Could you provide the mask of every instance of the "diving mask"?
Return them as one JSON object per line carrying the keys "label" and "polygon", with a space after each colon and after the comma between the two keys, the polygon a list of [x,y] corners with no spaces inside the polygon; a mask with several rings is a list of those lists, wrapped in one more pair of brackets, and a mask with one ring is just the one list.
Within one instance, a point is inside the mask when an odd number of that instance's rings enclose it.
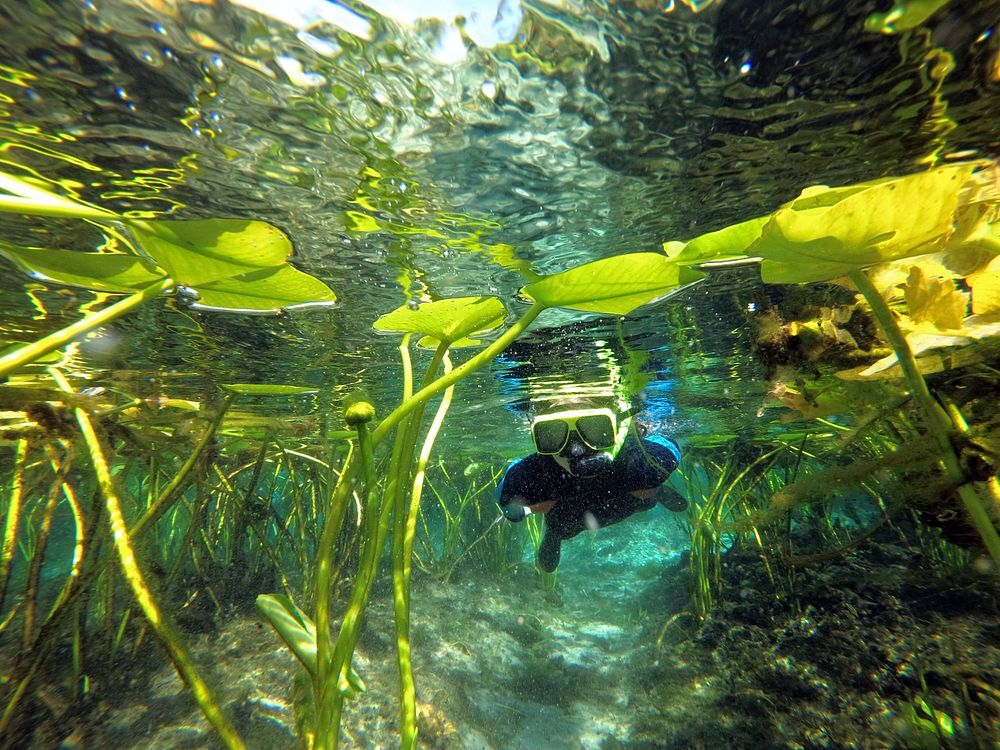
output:
{"label": "diving mask", "polygon": [[541,415],[533,420],[531,428],[532,435],[537,452],[544,455],[556,455],[564,450],[573,432],[587,446],[596,451],[609,451],[615,448],[618,434],[618,417],[612,410],[605,408],[595,409],[575,409]]}

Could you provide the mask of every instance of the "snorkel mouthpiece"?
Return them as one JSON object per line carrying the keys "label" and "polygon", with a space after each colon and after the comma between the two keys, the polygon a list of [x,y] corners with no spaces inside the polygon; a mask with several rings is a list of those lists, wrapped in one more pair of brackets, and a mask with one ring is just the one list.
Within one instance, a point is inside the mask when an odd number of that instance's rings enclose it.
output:
{"label": "snorkel mouthpiece", "polygon": [[589,452],[583,456],[573,457],[568,457],[568,470],[572,475],[580,477],[589,477],[600,473],[608,469],[612,465],[613,459],[610,453],[606,451],[600,452]]}

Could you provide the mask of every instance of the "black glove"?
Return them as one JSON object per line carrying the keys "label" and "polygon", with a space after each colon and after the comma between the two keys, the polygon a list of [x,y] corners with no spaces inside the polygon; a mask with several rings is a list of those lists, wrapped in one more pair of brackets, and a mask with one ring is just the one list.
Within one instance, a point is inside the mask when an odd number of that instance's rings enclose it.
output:
{"label": "black glove", "polygon": [[527,507],[523,505],[515,503],[511,503],[500,508],[505,519],[511,522],[521,522],[529,513]]}
{"label": "black glove", "polygon": [[658,503],[668,510],[675,512],[681,512],[686,510],[688,506],[687,500],[678,492],[669,485],[664,484],[657,490],[656,497]]}

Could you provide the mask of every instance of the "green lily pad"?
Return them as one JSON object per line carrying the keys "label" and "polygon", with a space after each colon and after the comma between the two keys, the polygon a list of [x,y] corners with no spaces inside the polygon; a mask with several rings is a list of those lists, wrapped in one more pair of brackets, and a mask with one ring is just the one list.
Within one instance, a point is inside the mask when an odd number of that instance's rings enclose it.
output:
{"label": "green lily pad", "polygon": [[[448,343],[450,349],[482,346],[486,343],[479,339],[464,337],[458,340],[454,341]],[[420,348],[433,350],[437,349],[441,342],[441,340],[431,336],[423,336],[418,340],[417,345]]]}
{"label": "green lily pad", "polygon": [[146,268],[140,258],[129,255],[102,253],[87,253],[65,250],[17,247],[6,243],[0,243],[0,251],[33,278],[64,285],[108,292],[131,292],[145,288],[162,279],[165,275],[162,271],[157,273]]}
{"label": "green lily pad", "polygon": [[245,312],[274,312],[309,305],[333,305],[336,301],[336,295],[324,282],[285,264],[274,268],[266,268],[237,276],[198,284],[193,290],[199,299],[191,307],[202,310]]}
{"label": "green lily pad", "polygon": [[422,304],[413,309],[405,305],[378,318],[373,325],[374,330],[401,333],[419,333],[437,340],[452,343],[466,338],[475,333],[495,329],[503,325],[508,313],[500,300],[492,296],[451,298]]}
{"label": "green lily pad", "polygon": [[760,237],[762,228],[770,218],[770,216],[756,218],[698,236],[679,248],[675,243],[666,243],[665,250],[673,261],[683,264],[693,264],[746,258],[747,248]]}
{"label": "green lily pad", "polygon": [[307,387],[289,385],[267,384],[223,384],[222,387],[230,391],[241,394],[250,395],[287,395],[310,394],[317,393],[319,389]]}
{"label": "green lily pad", "polygon": [[207,219],[209,220],[134,222],[130,225],[143,250],[163,268],[171,278],[184,285],[197,288],[204,284],[248,273],[257,270],[281,266],[292,253],[291,243],[283,232],[267,222],[236,219]]}
{"label": "green lily pad", "polygon": [[632,253],[599,260],[553,275],[524,287],[520,293],[547,307],[559,307],[598,313],[624,315],[684,285],[702,279],[704,275],[677,262],[660,253]]}
{"label": "green lily pad", "polygon": [[935,243],[944,241],[950,232],[960,190],[972,172],[972,166],[945,167],[910,176],[877,181],[846,195],[830,205],[824,205],[818,194],[811,196],[813,202],[793,203],[777,211],[762,229],[761,237],[748,248],[748,255],[763,257],[762,278],[766,283],[801,283],[828,280],[870,265],[929,252]]}

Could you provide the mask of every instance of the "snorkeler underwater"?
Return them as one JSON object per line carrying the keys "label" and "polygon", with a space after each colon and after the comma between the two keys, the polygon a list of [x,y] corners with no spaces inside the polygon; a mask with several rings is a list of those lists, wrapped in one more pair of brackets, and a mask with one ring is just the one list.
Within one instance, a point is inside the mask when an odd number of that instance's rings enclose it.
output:
{"label": "snorkeler underwater", "polygon": [[1000,736],[1000,0],[629,0],[613,3],[536,0],[366,0],[6,0],[0,17],[0,748],[587,750],[994,750]]}

